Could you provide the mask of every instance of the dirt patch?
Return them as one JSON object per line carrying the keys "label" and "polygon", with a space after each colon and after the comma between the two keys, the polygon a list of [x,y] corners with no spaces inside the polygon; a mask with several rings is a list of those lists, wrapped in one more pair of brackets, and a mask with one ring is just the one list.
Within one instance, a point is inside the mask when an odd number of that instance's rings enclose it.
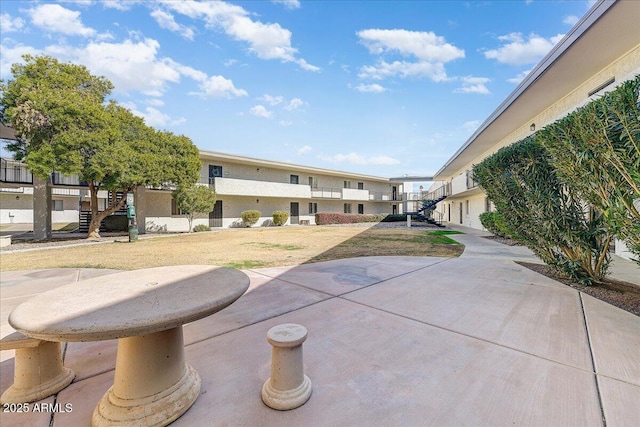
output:
{"label": "dirt patch", "polygon": [[510,246],[523,246],[522,244],[515,240],[510,238],[495,236],[491,235],[493,236],[480,236],[486,239],[491,240]]}
{"label": "dirt patch", "polygon": [[576,283],[569,279],[558,277],[551,268],[543,264],[539,264],[522,262],[517,263],[538,273],[546,276],[591,296],[634,314],[640,317],[640,288],[632,284],[623,281],[609,280],[602,284],[587,286]]}

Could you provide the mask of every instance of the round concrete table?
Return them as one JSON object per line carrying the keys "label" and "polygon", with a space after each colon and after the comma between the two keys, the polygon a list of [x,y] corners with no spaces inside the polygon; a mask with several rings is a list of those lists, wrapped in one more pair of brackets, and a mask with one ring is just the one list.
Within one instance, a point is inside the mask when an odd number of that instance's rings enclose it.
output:
{"label": "round concrete table", "polygon": [[114,385],[108,390],[95,409],[92,422],[94,426],[119,425],[145,426],[166,425],[178,418],[194,403],[200,392],[200,378],[196,371],[185,362],[182,325],[210,315],[230,305],[248,289],[249,279],[244,273],[232,269],[210,266],[170,266],[123,272],[82,281],[43,293],[20,305],[10,314],[9,323],[18,331],[28,336],[48,341],[69,342],[118,339]]}

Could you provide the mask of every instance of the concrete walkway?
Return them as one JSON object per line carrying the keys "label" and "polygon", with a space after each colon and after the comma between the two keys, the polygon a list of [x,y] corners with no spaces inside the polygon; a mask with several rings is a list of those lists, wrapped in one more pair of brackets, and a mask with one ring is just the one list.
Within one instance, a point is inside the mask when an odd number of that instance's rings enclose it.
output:
{"label": "concrete walkway", "polygon": [[[195,405],[172,426],[477,426],[640,426],[640,318],[522,267],[512,260],[536,260],[525,248],[507,246],[470,234],[452,236],[467,246],[461,258],[377,257],[340,260],[282,268],[265,268],[245,271],[252,278],[250,290],[230,307],[214,315],[185,326],[186,358],[202,377],[202,392]],[[83,343],[67,344],[64,364],[77,372],[75,382],[47,402],[62,404],[58,413],[0,413],[2,426],[89,426],[92,410],[113,381],[116,341]],[[267,329],[282,323],[302,323],[310,333],[304,345],[305,371],[313,383],[313,395],[304,406],[284,413],[270,409],[260,402],[260,388],[270,374],[270,347],[266,341]],[[1,273],[2,336],[12,332],[6,320],[11,309],[34,294],[94,275],[111,273],[103,270],[60,269]],[[0,391],[6,390],[13,378],[13,355],[6,351],[2,353]],[[640,277],[636,264],[622,263],[623,268]]]}

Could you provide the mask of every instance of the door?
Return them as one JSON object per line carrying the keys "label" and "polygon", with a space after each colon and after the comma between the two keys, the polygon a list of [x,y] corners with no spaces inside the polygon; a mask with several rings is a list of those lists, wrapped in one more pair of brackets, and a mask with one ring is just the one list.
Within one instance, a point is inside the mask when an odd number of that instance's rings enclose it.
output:
{"label": "door", "polygon": [[392,186],[392,200],[395,201],[397,200],[397,186]]}
{"label": "door", "polygon": [[222,205],[222,200],[217,200],[214,206],[214,210],[209,213],[209,227],[222,227],[223,210]]}
{"label": "door", "polygon": [[299,203],[297,202],[291,202],[290,205],[290,223],[293,224],[299,224]]}

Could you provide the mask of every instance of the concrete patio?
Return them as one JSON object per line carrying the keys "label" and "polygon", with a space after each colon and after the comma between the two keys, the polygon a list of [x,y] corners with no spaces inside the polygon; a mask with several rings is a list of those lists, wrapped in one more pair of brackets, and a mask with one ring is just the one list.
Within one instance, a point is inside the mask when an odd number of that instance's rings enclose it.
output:
{"label": "concrete patio", "polygon": [[[172,426],[504,426],[508,425],[557,426],[640,426],[640,318],[522,267],[512,260],[536,261],[526,248],[501,245],[465,230],[468,234],[452,236],[467,246],[461,258],[376,257],[341,260],[290,267],[246,270],[252,281],[248,292],[226,310],[185,326],[186,358],[202,377],[202,392],[195,404]],[[45,402],[60,404],[58,413],[1,413],[2,426],[89,426],[93,409],[113,381],[116,341],[66,344],[65,364],[78,374],[71,385]],[[265,335],[272,326],[284,323],[299,323],[309,329],[304,348],[305,372],[314,384],[311,399],[299,409],[283,412],[272,410],[260,402],[261,387],[270,374],[270,348]],[[1,273],[1,336],[13,332],[6,319],[14,306],[43,291],[89,277],[114,273],[106,270],[57,269]],[[625,280],[640,280],[640,271],[634,263],[616,259],[614,273]],[[2,351],[0,393],[12,383],[13,353]]]}

